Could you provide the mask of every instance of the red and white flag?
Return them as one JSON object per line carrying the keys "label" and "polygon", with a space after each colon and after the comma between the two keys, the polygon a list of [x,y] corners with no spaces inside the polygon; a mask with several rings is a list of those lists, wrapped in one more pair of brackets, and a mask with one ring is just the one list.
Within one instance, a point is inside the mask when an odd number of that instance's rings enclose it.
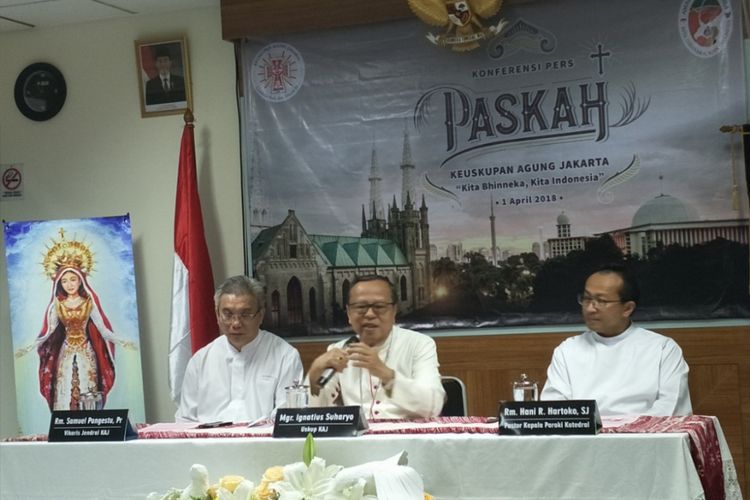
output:
{"label": "red and white flag", "polygon": [[197,182],[192,114],[188,111],[181,141],[177,185],[174,230],[174,258],[169,359],[169,379],[171,396],[175,403],[179,401],[185,369],[192,354],[218,336],[213,300],[214,286],[211,264],[206,242]]}

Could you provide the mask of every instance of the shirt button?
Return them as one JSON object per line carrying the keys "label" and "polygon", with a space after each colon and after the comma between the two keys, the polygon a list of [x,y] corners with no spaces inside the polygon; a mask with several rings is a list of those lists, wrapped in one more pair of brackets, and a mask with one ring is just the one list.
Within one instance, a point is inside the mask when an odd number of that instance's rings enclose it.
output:
{"label": "shirt button", "polygon": [[378,387],[378,386],[376,383],[374,386],[373,384],[373,389],[377,389]]}
{"label": "shirt button", "polygon": [[379,411],[374,411],[374,414],[377,415],[379,414]]}
{"label": "shirt button", "polygon": [[381,403],[378,399],[377,401],[376,399],[375,404],[380,404]]}

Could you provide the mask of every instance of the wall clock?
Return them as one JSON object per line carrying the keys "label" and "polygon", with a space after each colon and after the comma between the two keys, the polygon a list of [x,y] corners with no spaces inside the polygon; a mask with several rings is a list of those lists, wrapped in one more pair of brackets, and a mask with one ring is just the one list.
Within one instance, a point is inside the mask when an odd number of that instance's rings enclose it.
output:
{"label": "wall clock", "polygon": [[22,70],[16,80],[14,92],[16,105],[21,113],[29,119],[37,121],[45,121],[53,117],[62,109],[67,93],[65,81],[61,72],[51,64],[45,63],[34,63]]}

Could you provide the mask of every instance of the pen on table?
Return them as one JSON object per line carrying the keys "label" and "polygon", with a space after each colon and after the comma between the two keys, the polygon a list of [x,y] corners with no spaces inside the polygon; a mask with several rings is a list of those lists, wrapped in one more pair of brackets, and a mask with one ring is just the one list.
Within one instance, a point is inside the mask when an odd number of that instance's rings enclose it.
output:
{"label": "pen on table", "polygon": [[230,426],[234,423],[231,421],[215,421],[217,422],[212,422],[199,424],[196,428],[204,429],[206,428],[210,428],[223,427]]}

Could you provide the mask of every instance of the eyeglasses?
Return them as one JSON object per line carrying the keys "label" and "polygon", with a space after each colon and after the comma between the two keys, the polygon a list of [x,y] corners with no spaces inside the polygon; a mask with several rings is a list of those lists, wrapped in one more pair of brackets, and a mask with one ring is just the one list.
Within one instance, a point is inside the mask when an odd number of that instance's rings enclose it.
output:
{"label": "eyeglasses", "polygon": [[245,311],[238,313],[233,313],[227,310],[222,310],[219,314],[221,321],[228,324],[233,322],[236,319],[243,323],[247,322],[253,319],[258,316],[262,309],[252,313]]}
{"label": "eyeglasses", "polygon": [[379,303],[373,303],[369,304],[365,303],[356,303],[347,305],[347,309],[350,313],[355,314],[361,316],[366,314],[368,310],[372,309],[373,312],[377,315],[381,315],[387,312],[394,303],[392,302],[381,302]]}
{"label": "eyeglasses", "polygon": [[593,297],[585,294],[579,293],[577,296],[577,301],[580,305],[584,306],[593,305],[597,309],[604,308],[613,303],[622,303],[622,300],[610,300]]}

